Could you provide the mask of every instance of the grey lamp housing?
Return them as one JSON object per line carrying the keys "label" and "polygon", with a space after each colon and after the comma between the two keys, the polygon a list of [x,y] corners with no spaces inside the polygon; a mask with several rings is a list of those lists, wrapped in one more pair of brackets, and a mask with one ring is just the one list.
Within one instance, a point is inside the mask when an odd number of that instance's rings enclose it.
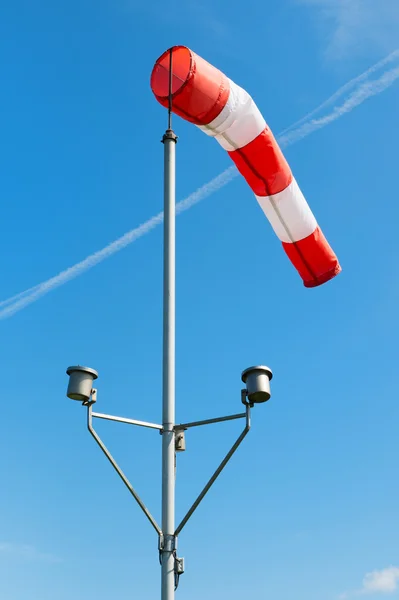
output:
{"label": "grey lamp housing", "polygon": [[70,376],[67,392],[67,397],[73,400],[87,402],[91,397],[93,386],[93,381],[98,378],[98,374],[96,370],[87,367],[79,366],[69,366],[66,372]]}
{"label": "grey lamp housing", "polygon": [[269,400],[271,396],[270,383],[273,376],[271,369],[265,366],[255,366],[245,369],[242,373],[242,380],[246,386],[247,390],[247,396],[250,404],[261,403]]}

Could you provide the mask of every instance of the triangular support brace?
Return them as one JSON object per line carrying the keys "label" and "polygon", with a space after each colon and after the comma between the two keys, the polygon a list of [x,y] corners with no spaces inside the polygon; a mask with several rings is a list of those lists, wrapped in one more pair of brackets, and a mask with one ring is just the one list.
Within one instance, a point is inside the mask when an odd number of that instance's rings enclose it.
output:
{"label": "triangular support brace", "polygon": [[246,408],[245,413],[214,419],[210,419],[205,421],[201,421],[174,426],[176,430],[183,429],[183,430],[193,426],[203,425],[240,418],[245,418],[246,422],[244,429],[230,450],[220,464],[184,517],[175,531],[176,538],[180,533],[205,496],[208,492],[227,464],[248,433],[251,425],[250,416],[250,411],[251,405],[246,399],[245,389],[242,392],[242,401]]}
{"label": "triangular support brace", "polygon": [[133,487],[130,482],[116,462],[107,448],[95,430],[94,430],[92,422],[94,417],[110,420],[157,429],[162,429],[162,427],[158,425],[137,421],[130,419],[119,418],[92,412],[92,406],[93,402],[84,403],[87,407],[87,426],[90,433],[115,470],[127,488],[138,504],[156,532],[161,538],[162,532],[159,526]]}

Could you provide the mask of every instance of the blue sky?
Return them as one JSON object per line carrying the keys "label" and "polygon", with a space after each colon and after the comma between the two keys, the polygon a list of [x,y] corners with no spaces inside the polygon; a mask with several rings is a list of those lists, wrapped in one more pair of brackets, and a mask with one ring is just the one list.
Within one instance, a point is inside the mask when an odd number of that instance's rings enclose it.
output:
{"label": "blue sky", "polygon": [[[329,284],[313,290],[304,289],[245,182],[238,178],[177,218],[177,421],[206,418],[239,410],[240,372],[251,364],[266,363],[274,370],[272,401],[254,410],[252,432],[180,538],[179,551],[187,560],[178,594],[188,598],[273,598],[277,600],[322,600],[357,595],[398,598],[398,486],[397,469],[399,412],[397,398],[398,210],[396,189],[399,82],[286,150],[289,163],[323,230],[340,259],[344,272]],[[172,44],[184,43],[213,63],[251,93],[275,134],[303,116],[345,83],[394,50],[399,31],[399,10],[396,1],[283,0],[265,3],[249,0],[234,7],[228,0],[171,2],[169,15],[163,2],[106,1],[30,2],[15,0],[0,7],[1,93],[2,300],[44,281],[103,247],[162,210],[162,138],[167,116],[152,96],[148,80],[154,60]],[[100,372],[98,410],[153,421],[161,419],[162,231],[161,226],[87,272],[1,322],[1,457],[0,596],[9,600],[60,600],[154,598],[159,594],[158,540],[86,432],[84,409],[65,398],[68,364],[89,364]],[[160,438],[156,433],[100,422],[97,428],[156,516],[160,515]],[[182,515],[236,435],[240,425],[231,423],[187,434],[187,451],[178,457],[178,517]],[[177,118],[177,197],[181,200],[231,165],[224,151],[195,128]]]}

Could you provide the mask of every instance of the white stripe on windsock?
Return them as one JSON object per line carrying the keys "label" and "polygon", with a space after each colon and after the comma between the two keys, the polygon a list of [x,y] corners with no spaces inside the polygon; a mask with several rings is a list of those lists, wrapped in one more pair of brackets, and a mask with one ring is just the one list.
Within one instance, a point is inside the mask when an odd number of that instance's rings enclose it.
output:
{"label": "white stripe on windsock", "polygon": [[242,148],[254,140],[266,128],[266,122],[252,98],[245,90],[229,79],[230,89],[229,97],[226,104],[219,115],[210,124],[197,126],[208,135],[214,137],[226,151],[232,151]]}
{"label": "white stripe on windsock", "polygon": [[317,226],[316,220],[299,187],[295,179],[293,179],[290,185],[282,191],[271,196],[256,196],[258,202],[280,241],[288,243],[296,242],[307,237],[314,232]]}

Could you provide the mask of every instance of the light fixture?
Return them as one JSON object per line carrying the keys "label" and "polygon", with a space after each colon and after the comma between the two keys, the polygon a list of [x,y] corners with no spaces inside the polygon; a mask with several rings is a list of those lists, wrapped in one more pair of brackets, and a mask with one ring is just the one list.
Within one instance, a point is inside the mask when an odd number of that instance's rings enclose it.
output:
{"label": "light fixture", "polygon": [[261,403],[269,400],[271,396],[270,385],[270,381],[273,375],[271,369],[265,366],[254,366],[244,370],[242,373],[242,381],[246,384],[247,396],[250,404]]}
{"label": "light fixture", "polygon": [[67,392],[67,397],[73,400],[88,402],[92,394],[93,385],[93,381],[98,378],[98,374],[96,370],[87,367],[79,366],[69,366],[66,372],[70,376]]}

